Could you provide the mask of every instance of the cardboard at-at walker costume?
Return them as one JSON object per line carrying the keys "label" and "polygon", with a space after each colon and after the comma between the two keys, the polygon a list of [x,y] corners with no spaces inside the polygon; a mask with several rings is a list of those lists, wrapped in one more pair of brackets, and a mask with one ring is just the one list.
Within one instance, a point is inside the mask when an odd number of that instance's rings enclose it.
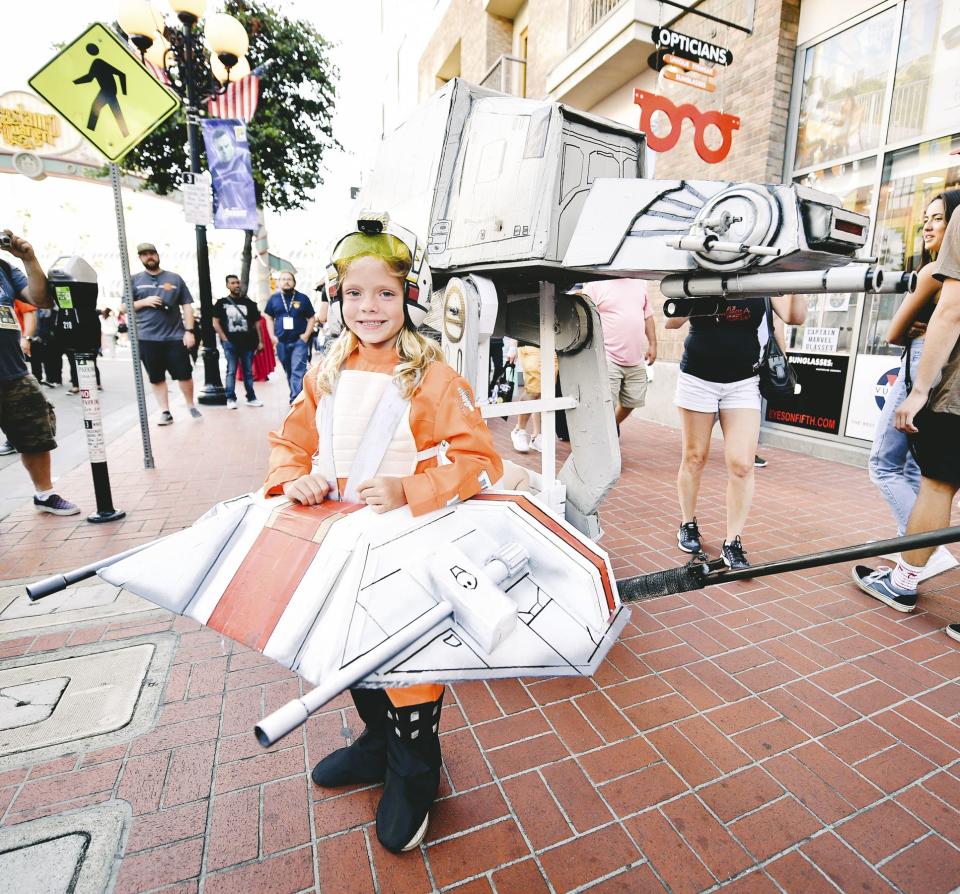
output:
{"label": "cardboard at-at walker costume", "polygon": [[[643,135],[627,127],[554,104],[503,96],[454,79],[388,139],[360,205],[385,211],[411,231],[428,234],[424,259],[433,271],[435,314],[447,360],[471,382],[485,417],[543,410],[545,443],[534,495],[487,489],[476,497],[415,518],[406,506],[378,516],[366,507],[328,501],[310,508],[254,495],[219,505],[191,528],[137,550],[30,588],[34,598],[94,573],[175,612],[185,614],[289,666],[317,688],[261,721],[256,732],[265,746],[279,739],[345,688],[516,676],[590,675],[628,620],[606,553],[597,546],[599,505],[620,474],[620,457],[609,390],[600,319],[587,297],[568,291],[575,283],[611,275],[660,280],[663,293],[678,302],[671,312],[697,313],[740,295],[795,292],[903,290],[905,281],[852,260],[865,241],[867,218],[844,211],[832,196],[795,186],[642,180]],[[540,346],[545,368],[557,352],[564,395],[504,406],[486,404],[489,337],[495,333]],[[552,413],[566,409],[572,455],[556,475]]]}

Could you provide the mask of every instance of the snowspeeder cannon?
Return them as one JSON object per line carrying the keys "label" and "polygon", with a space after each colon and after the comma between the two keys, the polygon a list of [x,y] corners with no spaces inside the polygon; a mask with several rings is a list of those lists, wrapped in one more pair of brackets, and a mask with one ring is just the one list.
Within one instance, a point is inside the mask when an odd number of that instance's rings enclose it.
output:
{"label": "snowspeeder cannon", "polygon": [[314,688],[260,721],[254,732],[265,747],[290,732],[345,688],[398,687],[420,682],[443,682],[535,676],[592,676],[629,619],[630,611],[621,605],[608,555],[562,520],[550,516],[524,493],[488,490],[468,500],[413,518],[407,506],[381,514],[359,504],[326,501],[316,506],[300,506],[283,499],[249,495],[217,505],[191,527],[107,560],[31,585],[30,599],[39,599],[96,573],[105,581],[209,627],[294,671]]}

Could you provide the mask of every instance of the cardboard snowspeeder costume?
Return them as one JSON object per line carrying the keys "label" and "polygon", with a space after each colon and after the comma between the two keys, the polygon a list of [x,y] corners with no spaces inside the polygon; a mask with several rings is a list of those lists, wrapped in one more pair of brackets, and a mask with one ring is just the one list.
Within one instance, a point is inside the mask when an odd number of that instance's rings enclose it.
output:
{"label": "cardboard snowspeeder costume", "polygon": [[378,515],[368,507],[327,501],[315,507],[298,506],[282,498],[245,497],[219,505],[195,525],[99,571],[101,577],[172,611],[186,615],[278,661],[313,684],[323,684],[322,704],[352,685],[389,686],[520,676],[592,675],[629,618],[629,610],[621,605],[607,554],[566,523],[549,515],[525,494],[487,491],[469,500],[414,518],[407,507]]}

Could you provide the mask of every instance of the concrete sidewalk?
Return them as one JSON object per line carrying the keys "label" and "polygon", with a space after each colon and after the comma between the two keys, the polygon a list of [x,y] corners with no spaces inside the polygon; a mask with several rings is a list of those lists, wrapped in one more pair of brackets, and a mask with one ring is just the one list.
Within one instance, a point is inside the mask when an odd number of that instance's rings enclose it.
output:
{"label": "concrete sidewalk", "polygon": [[[344,696],[274,748],[262,751],[252,735],[253,723],[300,691],[297,677],[231,641],[99,583],[30,607],[16,584],[0,591],[0,870],[19,874],[25,891],[86,890],[189,892],[495,892],[827,892],[950,892],[960,884],[960,648],[941,633],[946,618],[960,619],[960,572],[935,578],[914,615],[899,615],[862,596],[841,566],[672,596],[637,606],[621,641],[593,680],[515,680],[450,687],[443,716],[444,781],[425,847],[399,858],[382,851],[372,826],[378,788],[329,793],[311,786],[306,770],[361,726]],[[265,432],[283,416],[285,387],[282,377],[257,388],[267,408],[209,409],[194,423],[174,400],[175,425],[152,430],[157,470],[143,471],[137,428],[108,445],[116,505],[130,513],[120,524],[97,528],[80,519],[38,516],[26,505],[0,522],[0,578],[9,582],[74,567],[187,525],[214,502],[257,487],[268,459]],[[769,449],[769,468],[758,470],[755,508],[744,541],[753,562],[890,535],[892,524],[884,504],[861,470]],[[624,476],[604,507],[604,542],[620,575],[668,567],[684,561],[675,547],[677,431],[630,420],[624,427]],[[699,516],[712,553],[722,539],[723,465],[718,455],[709,461]],[[81,467],[63,476],[57,487],[92,512],[89,470]],[[510,458],[507,422],[495,422],[496,441]]]}

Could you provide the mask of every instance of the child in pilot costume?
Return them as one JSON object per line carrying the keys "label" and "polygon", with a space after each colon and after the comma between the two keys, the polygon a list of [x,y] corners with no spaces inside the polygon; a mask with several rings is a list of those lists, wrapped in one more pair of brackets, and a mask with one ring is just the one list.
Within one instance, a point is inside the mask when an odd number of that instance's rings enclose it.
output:
{"label": "child in pilot costume", "polygon": [[[322,362],[307,374],[301,391],[280,429],[270,435],[272,450],[265,490],[310,506],[329,498],[364,503],[381,513],[407,504],[414,516],[440,509],[448,503],[467,499],[500,478],[504,469],[466,381],[444,362],[439,346],[416,331],[430,308],[431,277],[424,250],[414,235],[390,223],[386,215],[366,215],[334,248],[327,275],[331,320],[345,328]],[[351,689],[351,695],[367,730],[351,745],[326,756],[311,770],[314,783],[326,787],[384,782],[376,819],[378,840],[391,852],[410,850],[422,842],[440,779],[441,756],[438,732],[444,686],[423,684],[397,689]]]}

